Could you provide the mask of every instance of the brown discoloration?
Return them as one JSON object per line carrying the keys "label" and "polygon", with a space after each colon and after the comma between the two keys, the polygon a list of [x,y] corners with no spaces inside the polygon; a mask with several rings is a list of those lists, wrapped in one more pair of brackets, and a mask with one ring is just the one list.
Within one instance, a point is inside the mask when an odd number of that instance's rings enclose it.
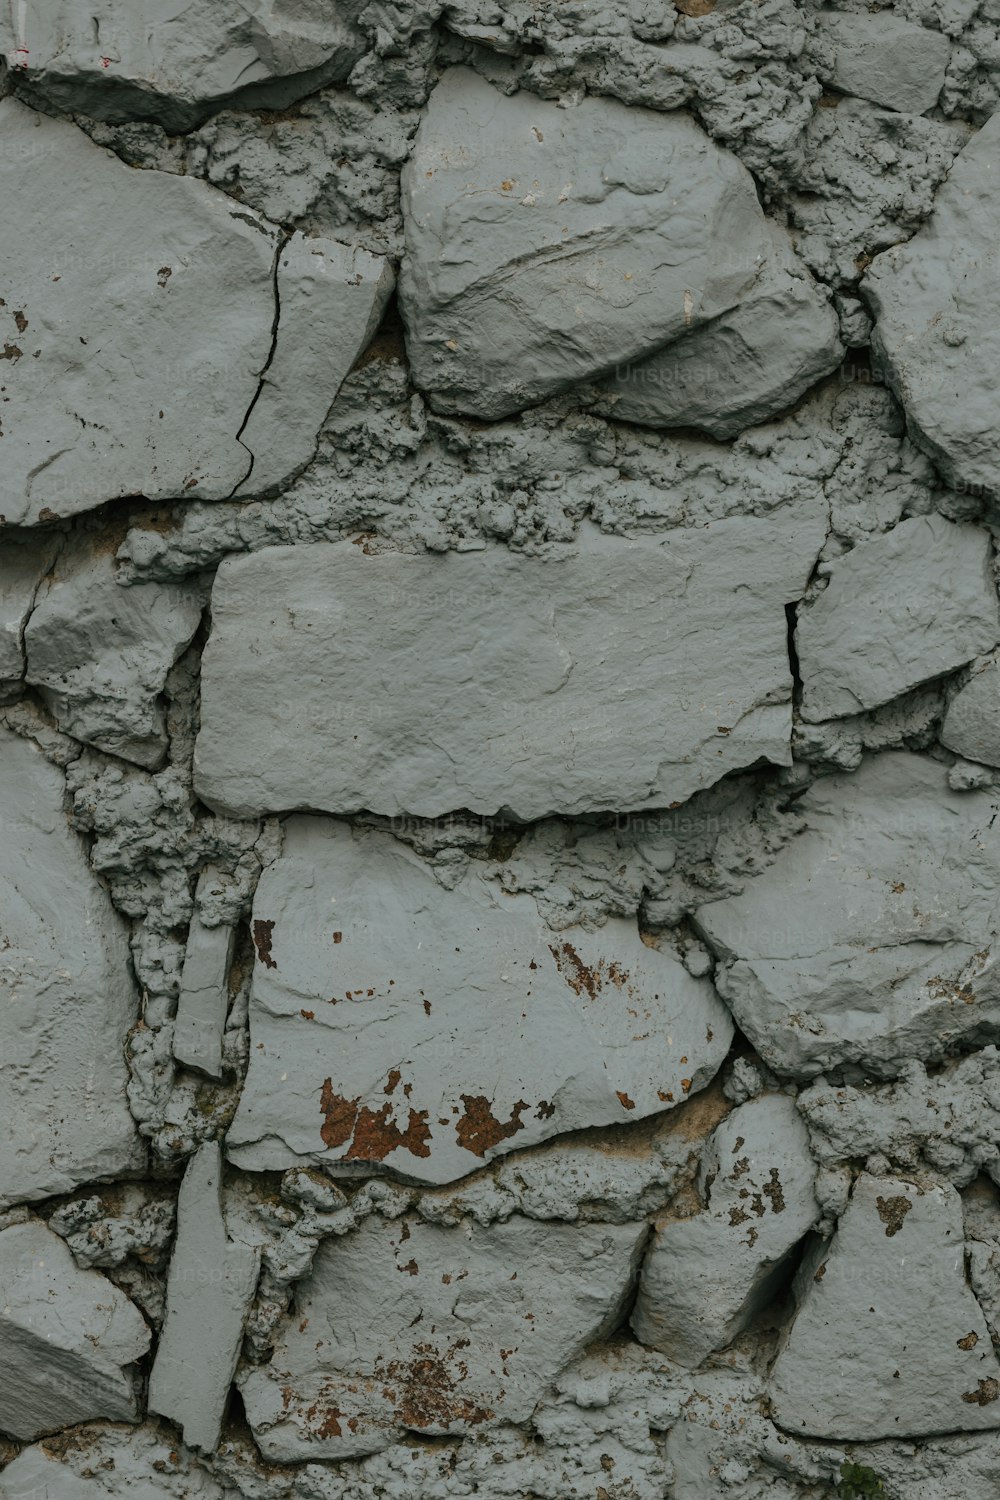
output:
{"label": "brown discoloration", "polygon": [[881,1220],[886,1226],[885,1237],[892,1237],[901,1230],[906,1215],[912,1208],[912,1201],[905,1196],[899,1195],[889,1198],[877,1197],[876,1202],[877,1211]]}
{"label": "brown discoloration", "polygon": [[972,1350],[978,1343],[978,1335],[975,1331],[971,1331],[970,1333],[956,1341],[959,1348],[966,1351]]}
{"label": "brown discoloration", "polygon": [[387,1102],[376,1111],[361,1105],[359,1098],[349,1099],[334,1093],[331,1079],[327,1078],[322,1086],[320,1108],[325,1117],[320,1136],[329,1149],[335,1149],[351,1142],[345,1154],[345,1160],[382,1161],[394,1150],[403,1149],[415,1156],[426,1159],[430,1154],[431,1131],[427,1123],[427,1111],[409,1110],[406,1127],[401,1129],[391,1117],[392,1105]]}
{"label": "brown discoloration", "polygon": [[334,944],[341,944],[343,935],[342,931],[334,931],[333,936],[332,934]]}
{"label": "brown discoloration", "polygon": [[762,1186],[762,1193],[771,1201],[771,1208],[774,1213],[780,1213],[785,1209],[786,1205],[777,1169],[773,1168],[769,1172],[769,1181]]}
{"label": "brown discoloration", "polygon": [[630,1098],[626,1092],[618,1090],[616,1094],[624,1109],[631,1110],[635,1109],[635,1101]]}
{"label": "brown discoloration", "polygon": [[674,0],[675,7],[680,13],[692,18],[696,18],[710,14],[714,11],[716,0]]}
{"label": "brown discoloration", "polygon": [[327,1148],[335,1148],[341,1146],[351,1138],[357,1116],[358,1099],[350,1100],[333,1093],[331,1079],[327,1078],[322,1086],[320,1108],[326,1119],[321,1129],[321,1137]]}
{"label": "brown discoloration", "polygon": [[949,1000],[953,1003],[959,1001],[964,1004],[971,1005],[976,1002],[976,995],[970,986],[943,976],[933,976],[927,983],[927,989],[933,998]]}
{"label": "brown discoloration", "polygon": [[393,1094],[401,1079],[401,1074],[400,1070],[395,1068],[389,1071],[387,1078],[387,1082],[384,1088],[384,1092],[388,1097]]}
{"label": "brown discoloration", "polygon": [[555,1105],[545,1100],[540,1100],[536,1110],[536,1118],[541,1119],[550,1119],[555,1113]]}
{"label": "brown discoloration", "polygon": [[169,266],[162,266],[157,273],[157,281],[160,288],[164,288],[172,275],[172,268]]}
{"label": "brown discoloration", "polygon": [[22,310],[14,310],[12,314],[19,334],[22,334],[28,328],[28,321]]}
{"label": "brown discoloration", "polygon": [[483,1095],[473,1096],[462,1093],[461,1097],[466,1113],[456,1121],[455,1127],[458,1144],[476,1156],[482,1158],[486,1152],[524,1128],[520,1115],[530,1106],[521,1099],[514,1104],[510,1117],[505,1123],[493,1115],[489,1100]]}
{"label": "brown discoloration", "polygon": [[558,971],[575,994],[593,1001],[597,999],[605,983],[610,983],[621,989],[627,984],[630,974],[614,961],[601,959],[593,966],[586,965],[570,942],[564,942],[558,946],[549,944],[549,950],[553,957]]}
{"label": "brown discoloration", "polygon": [[407,1361],[391,1361],[388,1365],[375,1367],[375,1379],[386,1382],[386,1395],[395,1405],[398,1418],[402,1424],[416,1430],[439,1429],[448,1430],[454,1425],[475,1426],[494,1417],[493,1410],[478,1404],[472,1397],[462,1395],[458,1388],[468,1377],[468,1366],[460,1352],[469,1345],[468,1339],[457,1339],[443,1351],[428,1342],[414,1345],[413,1358]]}
{"label": "brown discoloration", "polygon": [[397,1267],[398,1270],[411,1276],[416,1276],[419,1271],[418,1263],[412,1258],[407,1264]]}
{"label": "brown discoloration", "polygon": [[23,350],[15,344],[5,342],[0,353],[0,359],[9,361],[15,363],[23,357]]}
{"label": "brown discoloration", "polygon": [[976,1390],[962,1394],[962,1401],[968,1404],[975,1404],[982,1407],[995,1402],[1000,1396],[1000,1381],[992,1377],[979,1380]]}
{"label": "brown discoloration", "polygon": [[275,922],[271,920],[255,919],[253,923],[253,939],[259,960],[269,969],[275,969],[277,964],[272,955],[273,934]]}

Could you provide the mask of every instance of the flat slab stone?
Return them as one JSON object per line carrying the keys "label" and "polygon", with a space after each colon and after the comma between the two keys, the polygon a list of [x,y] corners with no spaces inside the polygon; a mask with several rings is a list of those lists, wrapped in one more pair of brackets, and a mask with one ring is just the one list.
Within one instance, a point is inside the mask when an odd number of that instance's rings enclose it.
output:
{"label": "flat slab stone", "polygon": [[189,1446],[212,1453],[217,1445],[229,1392],[242,1344],[244,1325],[256,1287],[260,1264],[260,1248],[229,1240],[221,1203],[222,1157],[217,1141],[204,1144],[187,1164],[178,1199],[178,1228],[168,1276],[166,1316],[150,1376],[149,1409],[178,1423]]}
{"label": "flat slab stone", "polygon": [[703,1160],[700,1175],[709,1190],[706,1210],[689,1218],[668,1218],[659,1222],[644,1261],[638,1296],[630,1322],[637,1337],[680,1363],[696,1367],[713,1351],[731,1342],[780,1288],[787,1258],[820,1216],[814,1190],[816,1167],[810,1154],[808,1134],[792,1098],[778,1094],[761,1096],[735,1109],[717,1128]]}
{"label": "flat slab stone", "polygon": [[[0,101],[0,126],[6,147],[0,160],[0,192],[20,207],[0,223],[0,347],[4,357],[4,463],[0,476],[0,523],[31,524],[68,516],[122,497],[221,499],[277,483],[308,462],[327,410],[386,294],[386,271],[364,256],[364,276],[352,287],[343,264],[311,301],[316,330],[303,339],[301,304],[315,274],[297,236],[279,265],[282,230],[193,176],[130,168],[71,124],[44,116],[10,97]],[[294,420],[279,421],[288,388],[295,382],[308,392]],[[245,439],[244,427],[269,450],[251,486],[257,456]],[[281,330],[281,302],[289,308],[290,333]],[[275,364],[272,384],[261,387],[269,362]],[[62,226],[57,243],[51,233],[54,213]]]}
{"label": "flat slab stone", "polygon": [[851,715],[877,706],[934,677],[950,672],[996,644],[1000,634],[996,585],[992,573],[993,546],[987,530],[955,524],[936,514],[905,519],[887,533],[857,546],[834,563],[829,586],[810,603],[799,608],[795,639],[803,686],[802,717],[811,722]]}
{"label": "flat slab stone", "polygon": [[183,1064],[216,1079],[222,1076],[222,1041],[229,1001],[227,983],[236,930],[229,926],[207,927],[194,915],[189,930],[173,1034],[173,1054]]}
{"label": "flat slab stone", "polygon": [[558,1370],[613,1326],[630,1287],[647,1226],[644,1222],[620,1225],[542,1224],[515,1215],[503,1223],[445,1228],[405,1216],[390,1223],[375,1214],[351,1235],[321,1244],[311,1273],[298,1289],[295,1309],[268,1365],[244,1369],[239,1384],[253,1433],[265,1457],[282,1462],[334,1459],[378,1451],[406,1433],[463,1435],[528,1418]]}
{"label": "flat slab stone", "polygon": [[711,1080],[727,1054],[733,1027],[709,980],[692,978],[669,950],[645,946],[633,922],[613,918],[596,932],[545,929],[531,896],[510,896],[475,872],[447,891],[413,850],[387,833],[358,832],[331,820],[297,817],[286,824],[284,854],[264,872],[255,896],[253,927],[257,950],[251,1001],[250,1068],[226,1145],[231,1161],[258,1171],[312,1160],[330,1170],[368,1172],[383,1165],[416,1180],[440,1183],[460,1178],[494,1157],[571,1129],[629,1121],[675,1107]]}
{"label": "flat slab stone", "polygon": [[120,1289],[97,1271],[79,1269],[64,1242],[41,1222],[31,1221],[0,1231],[0,1428],[7,1434],[29,1441],[44,1434],[98,1418],[128,1422],[137,1418],[137,1372],[132,1368],[149,1346],[151,1333],[140,1312]]}
{"label": "flat slab stone", "polygon": [[567,109],[524,91],[504,96],[469,69],[449,69],[432,93],[401,180],[406,247],[400,282],[401,307],[415,382],[436,409],[494,419],[641,357],[734,306],[756,277],[768,230],[749,174],[733,155],[718,148],[689,116],[628,107],[612,99],[589,97]]}
{"label": "flat slab stone", "polygon": [[282,108],[325,83],[344,79],[365,49],[365,40],[354,23],[359,7],[346,0],[320,14],[307,0],[192,0],[179,4],[164,4],[162,0],[135,0],[127,6],[112,0],[94,0],[84,11],[71,0],[31,0],[31,5],[7,7],[0,18],[0,48],[22,85],[68,110],[78,110],[99,119],[149,118],[172,131],[186,130],[228,101],[251,107]]}
{"label": "flat slab stone", "polygon": [[786,231],[772,224],[761,255],[758,276],[736,306],[671,343],[642,362],[619,368],[603,386],[610,396],[609,414],[618,419],[654,427],[694,426],[725,440],[788,409],[814,384],[839,364],[844,354],[837,317],[830,302],[792,248]]}
{"label": "flat slab stone", "polygon": [[762,518],[740,517],[633,541],[606,537],[560,559],[514,557],[505,549],[445,556],[365,553],[350,543],[272,548],[221,563],[213,592],[213,629],[203,660],[202,719],[195,764],[197,792],[214,809],[242,818],[291,809],[438,816],[462,807],[490,816],[505,808],[524,820],[555,813],[670,805],[758,760],[789,763],[791,688],[784,606],[802,590],[826,534],[825,507],[809,501]]}
{"label": "flat slab stone", "polygon": [[833,48],[833,66],[820,74],[838,90],[901,112],[921,114],[935,106],[944,83],[952,45],[943,33],[911,23],[884,12],[875,14],[818,12],[813,19],[818,34]]}
{"label": "flat slab stone", "polygon": [[965,758],[1000,768],[1000,663],[994,657],[977,664],[970,679],[951,701],[941,732],[942,743]]}
{"label": "flat slab stone", "polygon": [[914,754],[890,753],[868,757],[856,773],[819,779],[795,805],[807,822],[767,870],[747,881],[743,894],[699,907],[696,924],[720,959],[715,981],[739,1023],[772,1069],[803,1079],[845,1064],[859,1065],[878,1076],[894,1076],[907,1058],[938,1059],[960,1045],[963,1051],[995,1041],[1000,1017],[998,970],[1000,911],[1000,836],[993,796],[989,791],[952,792],[947,785],[947,767]]}
{"label": "flat slab stone", "polygon": [[0,1146],[0,1205],[40,1199],[92,1181],[129,1173],[145,1164],[145,1152],[126,1102],[125,1039],[138,1014],[126,927],[90,869],[82,841],[70,829],[63,809],[64,775],[31,744],[0,727],[0,1114],[7,1123]]}
{"label": "flat slab stone", "polygon": [[872,337],[873,354],[904,408],[910,434],[929,453],[953,487],[994,500],[1000,492],[1000,387],[992,376],[1000,356],[1000,198],[994,189],[1000,145],[1000,115],[991,117],[959,155],[937,193],[930,218],[912,239],[875,257],[860,285],[877,318]]}
{"label": "flat slab stone", "polygon": [[859,1179],[833,1240],[806,1259],[795,1284],[800,1308],[772,1372],[770,1394],[772,1413],[780,1425],[794,1433],[842,1441],[919,1437],[933,1433],[1000,1427],[1000,1369],[983,1313],[965,1279],[961,1198],[951,1185],[862,1175]]}

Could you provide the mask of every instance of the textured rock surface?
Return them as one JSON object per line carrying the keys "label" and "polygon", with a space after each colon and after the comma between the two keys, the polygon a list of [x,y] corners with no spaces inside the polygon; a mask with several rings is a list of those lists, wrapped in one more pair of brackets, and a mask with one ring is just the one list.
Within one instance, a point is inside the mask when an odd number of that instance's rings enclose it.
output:
{"label": "textured rock surface", "polygon": [[13,545],[6,545],[0,555],[0,702],[17,696],[24,676],[24,629],[31,615],[39,587],[55,556],[56,546],[49,537],[33,537]]}
{"label": "textured rock surface", "polygon": [[357,834],[330,820],[299,818],[288,823],[282,858],[265,873],[257,890],[253,920],[257,952],[251,1004],[251,1068],[227,1142],[230,1160],[259,1170],[308,1160],[352,1171],[384,1165],[414,1179],[441,1183],[467,1174],[488,1159],[570,1129],[623,1122],[671,1108],[711,1081],[727,1052],[733,1029],[708,980],[693,978],[671,952],[644,946],[633,924],[611,919],[597,934],[571,928],[557,934],[546,929],[530,896],[511,896],[474,873],[448,891],[420,858],[388,834]]}
{"label": "textured rock surface", "polygon": [[796,645],[803,684],[802,717],[813,722],[857,713],[884,703],[932,677],[943,675],[996,644],[998,634],[997,593],[991,570],[993,547],[988,531],[956,525],[936,515],[905,520],[885,535],[860,545],[834,564],[829,586],[798,615]]}
{"label": "textured rock surface", "polygon": [[937,31],[907,22],[884,12],[872,14],[854,13],[820,13],[816,20],[820,35],[833,49],[833,65],[821,75],[838,90],[850,95],[856,95],[895,110],[919,114],[935,107],[944,85],[951,49],[948,38]]}
{"label": "textured rock surface", "polygon": [[697,1366],[712,1351],[730,1342],[771,1298],[789,1255],[820,1216],[814,1193],[815,1166],[809,1153],[808,1138],[792,1098],[768,1094],[736,1108],[716,1130],[701,1167],[709,1188],[707,1209],[692,1217],[661,1222],[644,1263],[638,1298],[630,1320],[638,1338],[683,1364]]}
{"label": "textured rock surface", "polygon": [[232,927],[220,926],[208,928],[195,916],[189,928],[173,1035],[173,1053],[179,1062],[215,1078],[221,1076],[222,1058],[222,1039],[228,1005],[228,979],[235,935]]}
{"label": "textured rock surface", "polygon": [[862,1175],[832,1242],[805,1261],[797,1282],[800,1308],[772,1373],[771,1404],[777,1423],[791,1431],[840,1440],[865,1440],[1000,1426],[1000,1370],[981,1311],[965,1280],[961,1203],[951,1186]]}
{"label": "textured rock surface", "polygon": [[720,958],[719,990],[768,1063],[785,1075],[808,1077],[840,1064],[862,1062],[877,1074],[896,1072],[905,1058],[937,1058],[960,1042],[964,1046],[992,1040],[999,1019],[995,953],[1000,846],[993,797],[987,792],[951,793],[943,766],[916,756],[894,753],[868,758],[853,776],[832,776],[816,783],[797,805],[807,824],[770,868],[748,884],[742,895],[704,906],[698,911],[697,924]]}
{"label": "textured rock surface", "polygon": [[[199,793],[210,805],[238,817],[299,807],[435,816],[462,807],[489,814],[508,806],[517,817],[680,802],[733,769],[758,760],[787,761],[791,682],[786,654],[784,604],[800,590],[823,540],[824,518],[816,506],[763,519],[741,519],[639,542],[601,541],[562,559],[516,562],[499,550],[436,559],[387,554],[368,557],[355,546],[276,549],[222,565],[213,597],[213,633],[203,668],[203,725],[195,763]],[[255,721],[254,740],[238,738],[237,725],[249,713]],[[623,756],[619,726],[629,723],[629,752]],[[722,631],[729,642],[725,656],[715,654]]]}
{"label": "textured rock surface", "polygon": [[0,1429],[18,1438],[27,1439],[100,1417],[123,1421],[134,1420],[138,1411],[135,1363],[147,1350],[151,1334],[137,1308],[99,1272],[78,1269],[63,1242],[37,1220],[0,1229]]}
{"label": "textured rock surface", "polygon": [[126,1070],[123,1052],[127,1030],[137,1018],[137,999],[130,969],[125,926],[88,867],[83,842],[68,828],[63,806],[63,778],[36,747],[0,728],[0,905],[2,928],[0,943],[0,1105],[8,1126],[0,1153],[0,1203],[37,1200],[81,1183],[140,1168],[145,1159],[125,1098]]}
{"label": "textured rock surface", "polygon": [[588,99],[567,110],[524,93],[505,97],[466,69],[448,72],[432,94],[402,179],[407,252],[400,287],[409,356],[417,384],[437,409],[493,419],[637,358],[726,312],[754,286],[768,236],[751,180],[736,159],[718,150],[689,117],[625,110],[613,101]]}
{"label": "textured rock surface", "polygon": [[900,399],[912,434],[930,453],[950,482],[994,497],[1000,488],[997,433],[1000,429],[1000,398],[988,373],[1000,338],[997,299],[997,201],[993,188],[1000,117],[983,126],[955,162],[925,227],[908,243],[878,256],[863,280],[864,292],[877,317],[872,344],[885,375]]}
{"label": "textured rock surface", "polygon": [[991,766],[1000,766],[1000,667],[994,657],[975,664],[970,680],[959,690],[949,706],[941,732],[942,743],[967,759],[986,763]]}
{"label": "textured rock surface", "polygon": [[256,0],[250,5],[233,0],[203,0],[167,5],[150,0],[123,9],[111,0],[98,0],[85,14],[66,0],[32,0],[31,6],[11,6],[0,24],[0,44],[10,68],[19,72],[32,90],[64,108],[79,109],[98,118],[123,119],[135,116],[156,120],[170,130],[185,129],[235,94],[243,105],[280,108],[321,84],[347,75],[365,47],[354,22],[357,8],[348,0],[332,11],[311,6],[307,0]]}
{"label": "textured rock surface", "polygon": [[239,1385],[255,1436],[266,1456],[290,1462],[379,1451],[408,1430],[420,1434],[474,1433],[477,1428],[527,1419],[558,1369],[614,1323],[631,1284],[636,1258],[646,1234],[646,1225],[542,1226],[515,1217],[490,1229],[445,1229],[403,1217],[391,1223],[374,1218],[348,1240],[324,1246],[298,1295],[294,1312],[269,1365],[244,1373]]}

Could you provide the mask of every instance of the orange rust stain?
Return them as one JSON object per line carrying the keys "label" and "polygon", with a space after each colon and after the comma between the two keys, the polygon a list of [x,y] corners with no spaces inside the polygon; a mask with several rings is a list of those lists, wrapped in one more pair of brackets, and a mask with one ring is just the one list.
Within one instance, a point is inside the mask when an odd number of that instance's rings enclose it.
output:
{"label": "orange rust stain", "polygon": [[391,1382],[400,1389],[391,1395],[401,1424],[419,1430],[435,1428],[448,1430],[453,1424],[474,1426],[492,1418],[495,1412],[458,1391],[458,1386],[468,1378],[468,1367],[459,1352],[470,1345],[468,1339],[458,1339],[442,1351],[430,1343],[416,1344],[410,1361],[393,1361],[383,1368],[380,1363],[376,1373],[378,1379]]}
{"label": "orange rust stain", "polygon": [[483,1095],[473,1096],[462,1093],[461,1097],[466,1113],[456,1121],[456,1136],[460,1146],[481,1158],[492,1148],[524,1128],[520,1116],[529,1106],[521,1099],[513,1106],[509,1120],[505,1122],[498,1119],[492,1113],[489,1100]]}
{"label": "orange rust stain", "polygon": [[273,969],[278,966],[272,955],[273,932],[275,924],[274,920],[268,921],[257,918],[253,923],[253,939],[259,960],[269,969]]}
{"label": "orange rust stain", "polygon": [[384,1088],[384,1093],[389,1096],[394,1092],[401,1079],[401,1073],[399,1069],[393,1069],[388,1073],[387,1082]]}
{"label": "orange rust stain", "polygon": [[311,1021],[315,1019],[315,1014],[312,1010],[301,1009],[300,1014],[303,1018]]}
{"label": "orange rust stain", "polygon": [[390,1118],[392,1107],[388,1102],[377,1111],[361,1105],[359,1098],[349,1099],[334,1093],[331,1079],[327,1077],[321,1089],[320,1110],[325,1117],[320,1136],[328,1148],[337,1148],[350,1142],[345,1160],[381,1161],[395,1149],[405,1149],[415,1156],[425,1158],[429,1156],[431,1134],[427,1121],[427,1111],[409,1110],[406,1128],[402,1129]]}
{"label": "orange rust stain", "polygon": [[628,1110],[633,1110],[635,1107],[635,1102],[630,1098],[626,1092],[618,1090],[616,1093],[619,1100],[623,1107]]}
{"label": "orange rust stain", "polygon": [[321,1137],[325,1145],[329,1148],[339,1147],[351,1138],[357,1117],[358,1099],[349,1100],[333,1093],[331,1079],[327,1077],[322,1087],[320,1108],[326,1119],[321,1129]]}
{"label": "orange rust stain", "polygon": [[606,982],[621,988],[627,984],[630,975],[616,961],[601,959],[593,966],[586,965],[570,942],[564,942],[558,946],[548,945],[558,971],[575,994],[596,1000]]}

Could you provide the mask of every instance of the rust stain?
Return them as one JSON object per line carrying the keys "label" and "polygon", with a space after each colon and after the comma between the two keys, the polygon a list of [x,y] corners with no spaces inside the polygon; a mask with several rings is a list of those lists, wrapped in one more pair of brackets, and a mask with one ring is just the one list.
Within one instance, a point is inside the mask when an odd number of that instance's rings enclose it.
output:
{"label": "rust stain", "polygon": [[571,943],[564,942],[558,946],[549,944],[549,950],[553,957],[558,971],[575,994],[596,1000],[606,982],[621,988],[628,983],[629,973],[613,960],[600,959],[596,965],[590,966],[585,964]]}
{"label": "rust stain", "polygon": [[912,1203],[910,1199],[901,1195],[886,1199],[879,1195],[876,1200],[877,1211],[882,1222],[887,1226],[885,1231],[886,1237],[892,1237],[899,1232],[902,1227],[906,1214],[912,1209]]}
{"label": "rust stain", "polygon": [[321,1089],[320,1109],[325,1118],[320,1133],[324,1144],[331,1150],[351,1142],[345,1154],[346,1160],[383,1161],[393,1150],[404,1149],[417,1157],[429,1157],[431,1133],[427,1121],[427,1111],[410,1109],[405,1129],[401,1129],[391,1117],[392,1105],[387,1102],[377,1111],[361,1105],[359,1098],[349,1099],[334,1093],[331,1079],[327,1077]]}
{"label": "rust stain", "polygon": [[498,1119],[492,1113],[489,1100],[483,1095],[473,1096],[462,1093],[461,1097],[466,1113],[456,1121],[456,1134],[459,1145],[480,1158],[489,1150],[524,1128],[520,1115],[529,1107],[525,1101],[521,1100],[514,1104],[509,1120],[505,1122]]}
{"label": "rust stain", "polygon": [[253,923],[253,939],[259,959],[267,968],[272,969],[278,967],[272,955],[273,931],[276,923],[272,920],[256,919]]}
{"label": "rust stain", "polygon": [[341,944],[343,935],[341,931],[338,930],[333,933],[333,940],[334,944]]}
{"label": "rust stain", "polygon": [[631,1099],[625,1091],[616,1091],[617,1097],[624,1108],[628,1110],[632,1110],[636,1107],[634,1100]]}
{"label": "rust stain", "polygon": [[392,1384],[385,1392],[396,1407],[398,1417],[403,1425],[417,1430],[448,1429],[455,1424],[475,1426],[494,1417],[493,1410],[477,1403],[473,1397],[462,1394],[458,1387],[468,1378],[468,1367],[460,1352],[470,1344],[468,1339],[457,1339],[443,1351],[428,1343],[415,1344],[412,1359],[406,1361],[393,1361],[383,1367],[380,1361],[375,1370],[376,1379]]}
{"label": "rust stain", "polygon": [[970,1333],[956,1341],[959,1348],[966,1351],[973,1349],[978,1344],[978,1335],[975,1331],[971,1331]]}
{"label": "rust stain", "polygon": [[963,1394],[961,1399],[968,1404],[975,1404],[981,1407],[988,1405],[1000,1398],[1000,1381],[991,1377],[979,1380],[977,1389]]}
{"label": "rust stain", "polygon": [[388,1073],[387,1082],[384,1088],[385,1095],[392,1095],[401,1080],[401,1074],[400,1070],[394,1068]]}

